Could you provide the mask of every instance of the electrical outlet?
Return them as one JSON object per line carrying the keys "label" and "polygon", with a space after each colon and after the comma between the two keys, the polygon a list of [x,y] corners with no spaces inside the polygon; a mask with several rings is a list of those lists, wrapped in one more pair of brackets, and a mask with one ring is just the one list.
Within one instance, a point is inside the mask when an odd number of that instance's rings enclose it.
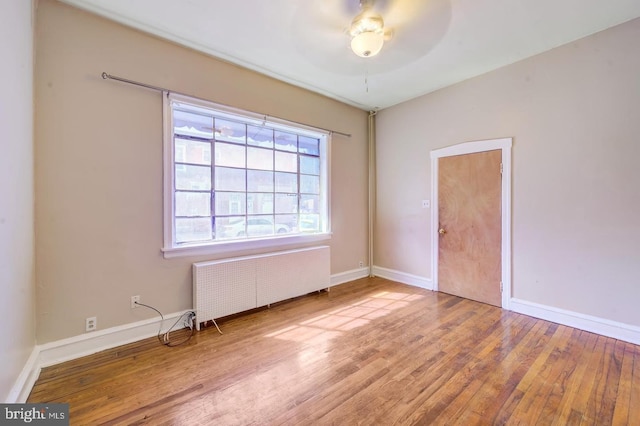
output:
{"label": "electrical outlet", "polygon": [[86,318],[86,326],[85,328],[86,332],[95,331],[97,328],[97,317],[88,317],[90,318]]}
{"label": "electrical outlet", "polygon": [[364,263],[363,261],[359,261],[359,264],[358,264],[360,268],[364,267]]}
{"label": "electrical outlet", "polygon": [[140,296],[138,295],[134,296],[131,296],[131,306],[130,304],[131,309],[134,309],[139,307],[140,306],[136,303],[140,303]]}

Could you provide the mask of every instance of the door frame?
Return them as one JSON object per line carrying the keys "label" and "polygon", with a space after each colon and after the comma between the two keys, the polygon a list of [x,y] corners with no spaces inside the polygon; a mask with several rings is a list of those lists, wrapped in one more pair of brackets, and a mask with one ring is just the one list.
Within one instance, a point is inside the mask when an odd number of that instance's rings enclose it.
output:
{"label": "door frame", "polygon": [[511,289],[511,158],[512,138],[495,139],[467,142],[443,148],[432,150],[430,154],[431,160],[431,197],[432,201],[431,230],[431,265],[433,290],[438,292],[439,234],[437,230],[439,226],[438,179],[439,172],[438,167],[438,158],[497,150],[501,150],[502,173],[501,182],[501,263],[502,301],[501,305],[503,309],[510,310]]}

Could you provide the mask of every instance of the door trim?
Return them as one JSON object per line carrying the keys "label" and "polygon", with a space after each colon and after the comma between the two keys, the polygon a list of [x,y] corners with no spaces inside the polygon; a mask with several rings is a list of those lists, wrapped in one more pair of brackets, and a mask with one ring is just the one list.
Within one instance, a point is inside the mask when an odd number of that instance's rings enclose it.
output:
{"label": "door trim", "polygon": [[497,139],[467,142],[443,148],[430,151],[431,163],[431,197],[432,201],[431,230],[431,265],[433,290],[438,292],[438,275],[439,235],[437,231],[439,225],[438,198],[438,158],[482,152],[501,149],[502,163],[501,196],[502,231],[501,240],[501,277],[503,288],[501,300],[502,309],[510,310],[511,290],[511,158],[512,138]]}

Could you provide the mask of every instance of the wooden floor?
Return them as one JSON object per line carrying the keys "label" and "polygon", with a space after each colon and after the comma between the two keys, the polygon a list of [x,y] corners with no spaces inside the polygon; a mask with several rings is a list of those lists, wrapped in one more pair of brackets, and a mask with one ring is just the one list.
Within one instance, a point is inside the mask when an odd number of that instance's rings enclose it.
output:
{"label": "wooden floor", "polygon": [[174,348],[163,347],[154,338],[44,369],[29,398],[29,402],[69,402],[71,424],[264,425],[294,424],[313,425],[381,425],[400,424],[442,425],[505,424],[538,425],[640,425],[640,347],[628,343],[517,314],[479,303],[375,278],[361,280],[335,287],[328,293],[314,294],[221,323],[224,335],[219,335],[214,327],[199,332],[188,345]]}

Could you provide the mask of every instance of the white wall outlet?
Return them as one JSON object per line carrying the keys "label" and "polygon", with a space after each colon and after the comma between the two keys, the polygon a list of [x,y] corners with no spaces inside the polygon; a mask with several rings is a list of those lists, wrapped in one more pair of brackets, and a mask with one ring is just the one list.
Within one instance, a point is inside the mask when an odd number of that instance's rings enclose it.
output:
{"label": "white wall outlet", "polygon": [[364,267],[364,263],[363,261],[359,261],[359,264],[358,264],[360,268]]}
{"label": "white wall outlet", "polygon": [[422,200],[422,208],[430,208],[430,200]]}
{"label": "white wall outlet", "polygon": [[90,318],[86,318],[86,322],[85,327],[86,332],[95,331],[97,328],[97,317],[88,317]]}
{"label": "white wall outlet", "polygon": [[140,302],[140,296],[138,295],[134,295],[136,296],[131,296],[131,303],[130,305],[131,309],[134,309],[139,307],[138,303]]}

